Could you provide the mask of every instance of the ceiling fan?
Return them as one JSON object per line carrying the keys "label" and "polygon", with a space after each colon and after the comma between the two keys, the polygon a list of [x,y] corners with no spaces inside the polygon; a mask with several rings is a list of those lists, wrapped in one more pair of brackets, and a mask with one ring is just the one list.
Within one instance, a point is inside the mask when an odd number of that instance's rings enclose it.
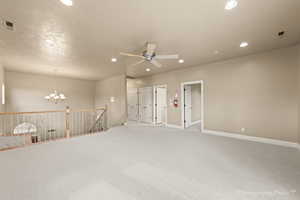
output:
{"label": "ceiling fan", "polygon": [[120,55],[132,57],[138,57],[142,59],[138,62],[130,66],[135,66],[141,64],[145,62],[148,62],[159,68],[163,65],[156,60],[169,59],[178,59],[179,57],[180,56],[176,54],[174,55],[157,55],[155,51],[156,47],[156,44],[152,43],[146,43],[146,50],[141,53],[140,55],[128,53],[125,53],[121,52]]}

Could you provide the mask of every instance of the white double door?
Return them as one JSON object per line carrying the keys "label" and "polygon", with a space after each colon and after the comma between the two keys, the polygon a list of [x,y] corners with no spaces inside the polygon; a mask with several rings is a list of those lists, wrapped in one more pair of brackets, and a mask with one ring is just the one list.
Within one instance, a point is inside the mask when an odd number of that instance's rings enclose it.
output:
{"label": "white double door", "polygon": [[139,110],[139,120],[142,122],[148,123],[152,123],[153,121],[153,87],[146,87],[142,88],[139,88],[138,91]]}
{"label": "white double door", "polygon": [[145,87],[143,88],[132,88],[128,89],[127,93],[128,103],[128,120],[133,121],[138,121],[146,123],[151,123],[162,124],[166,123],[167,97],[167,91],[166,87]]}

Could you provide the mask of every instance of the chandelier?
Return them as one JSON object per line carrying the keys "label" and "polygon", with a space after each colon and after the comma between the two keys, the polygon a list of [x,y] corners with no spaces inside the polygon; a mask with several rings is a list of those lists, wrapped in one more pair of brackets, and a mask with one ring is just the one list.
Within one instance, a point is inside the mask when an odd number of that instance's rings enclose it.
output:
{"label": "chandelier", "polygon": [[62,102],[66,100],[66,96],[64,94],[60,93],[58,93],[55,89],[54,93],[48,94],[50,95],[43,97],[50,102],[52,102],[56,104],[60,102]]}

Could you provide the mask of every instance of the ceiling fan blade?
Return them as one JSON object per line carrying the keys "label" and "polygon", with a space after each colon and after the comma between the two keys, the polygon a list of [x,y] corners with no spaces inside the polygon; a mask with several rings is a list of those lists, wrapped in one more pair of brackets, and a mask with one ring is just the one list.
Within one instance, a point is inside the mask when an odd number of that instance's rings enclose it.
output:
{"label": "ceiling fan blade", "polygon": [[162,67],[162,64],[161,64],[157,61],[153,59],[154,60],[152,60],[149,62],[159,68]]}
{"label": "ceiling fan blade", "polygon": [[144,56],[140,55],[132,54],[130,53],[126,53],[120,52],[120,55],[132,57],[137,57],[144,58]]}
{"label": "ceiling fan blade", "polygon": [[130,65],[131,67],[134,66],[141,64],[145,62],[145,60],[142,60],[134,64]]}
{"label": "ceiling fan blade", "polygon": [[156,44],[151,43],[147,43],[147,55],[148,55],[152,56],[154,53],[156,48]]}
{"label": "ceiling fan blade", "polygon": [[179,57],[179,55],[159,55],[155,56],[155,59],[178,59]]}

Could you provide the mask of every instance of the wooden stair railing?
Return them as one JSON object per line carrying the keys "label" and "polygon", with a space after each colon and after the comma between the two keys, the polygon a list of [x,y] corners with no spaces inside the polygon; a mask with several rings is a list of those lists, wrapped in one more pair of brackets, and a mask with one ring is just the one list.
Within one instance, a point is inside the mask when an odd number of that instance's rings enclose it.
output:
{"label": "wooden stair railing", "polygon": [[106,114],[106,110],[104,110],[99,116],[98,114],[95,122],[90,129],[89,132],[90,133],[103,131],[104,129],[104,115]]}
{"label": "wooden stair railing", "polygon": [[[68,107],[64,110],[47,111],[25,112],[0,112],[0,151],[16,148],[39,143],[84,135],[89,135],[93,133],[98,133],[107,129],[107,106],[94,109],[89,109],[73,110]],[[29,131],[24,129],[24,134],[18,130],[18,134],[14,133],[14,128],[23,123],[30,123],[35,125],[36,129],[34,133],[28,133]]]}

